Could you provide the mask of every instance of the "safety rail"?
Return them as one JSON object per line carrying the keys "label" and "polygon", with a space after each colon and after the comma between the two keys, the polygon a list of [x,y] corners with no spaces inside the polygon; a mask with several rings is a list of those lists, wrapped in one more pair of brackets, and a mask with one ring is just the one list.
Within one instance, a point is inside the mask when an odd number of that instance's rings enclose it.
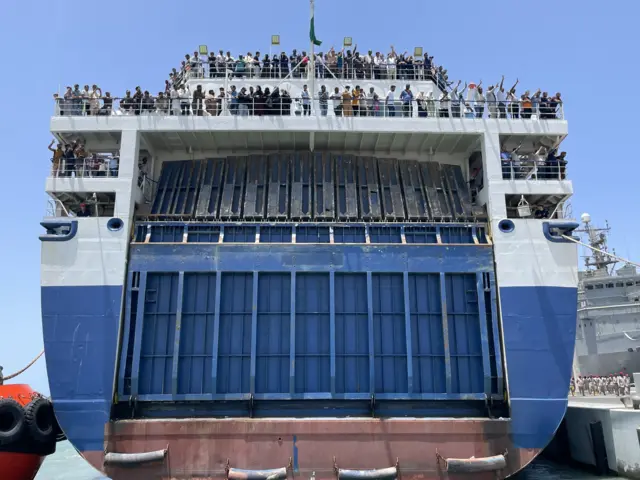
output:
{"label": "safety rail", "polygon": [[562,163],[555,162],[555,165],[548,161],[544,160],[540,164],[535,161],[502,161],[502,171],[503,179],[508,180],[567,180],[566,162]]}
{"label": "safety rail", "polygon": [[[388,59],[379,59],[372,63],[365,63],[351,62],[347,60],[341,61],[336,57],[335,61],[317,59],[315,65],[315,78],[322,79],[337,78],[343,80],[396,80],[435,81],[443,91],[448,85],[446,80],[433,64],[425,66],[423,62],[407,63],[397,63]],[[199,62],[193,62],[178,73],[178,83],[183,80],[202,79],[246,78],[255,79],[282,79],[286,78],[305,79],[309,77],[311,65],[308,61],[292,65],[290,61],[281,62],[278,56],[276,61],[270,59],[257,62],[253,60],[241,62],[237,60],[233,61],[221,62],[217,60],[203,59]]]}
{"label": "safety rail", "polygon": [[[228,94],[223,96],[208,95],[201,97],[184,96],[180,97],[159,96],[136,99],[129,97],[119,98],[109,97],[107,104],[94,111],[99,116],[122,115],[151,116],[180,116],[185,115],[208,116],[281,116],[419,118],[509,119],[514,120],[553,120],[564,119],[563,104],[551,105],[537,105],[529,114],[521,115],[515,112],[522,111],[521,102],[486,102],[480,103],[423,97],[400,100],[401,91],[396,91],[391,101],[385,93],[364,94],[356,100],[342,92],[327,92],[327,98],[292,97],[281,94],[257,97],[251,97],[251,91],[245,95],[232,96]],[[77,99],[57,99],[53,116],[92,116],[93,112]]]}
{"label": "safety rail", "polygon": [[523,216],[521,210],[517,207],[506,206],[507,214],[507,218],[519,218],[543,220],[549,219],[558,220],[572,220],[572,211],[569,205],[564,205],[560,204],[555,206],[541,205],[530,205],[530,214]]}
{"label": "safety rail", "polygon": [[113,157],[102,157],[94,158],[90,157],[82,158],[58,158],[60,159],[51,158],[51,177],[99,178],[111,178],[118,177],[119,166],[118,157]]}

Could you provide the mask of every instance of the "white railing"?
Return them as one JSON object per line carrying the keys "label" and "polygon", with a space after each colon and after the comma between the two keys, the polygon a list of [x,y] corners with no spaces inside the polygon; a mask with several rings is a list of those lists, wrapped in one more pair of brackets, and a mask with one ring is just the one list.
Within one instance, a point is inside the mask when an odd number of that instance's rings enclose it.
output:
{"label": "white railing", "polygon": [[[315,78],[320,79],[334,78],[348,80],[394,80],[435,81],[442,90],[446,89],[447,84],[443,76],[439,74],[434,64],[425,68],[423,63],[419,62],[411,64],[390,62],[386,59],[373,63],[368,63],[336,58],[335,61],[317,59],[315,63]],[[311,66],[309,62],[304,62],[292,65],[289,61],[283,63],[278,56],[266,62],[262,60],[257,63],[253,61],[247,61],[242,64],[237,61],[224,63],[205,60],[198,64],[194,63],[177,73],[177,83],[194,79],[224,79],[225,75],[231,78],[274,79],[295,78],[308,78]]]}
{"label": "white railing", "polygon": [[503,179],[508,180],[566,180],[567,176],[567,167],[566,162],[560,160],[556,160],[552,162],[544,161],[540,163],[533,161],[512,161],[502,160],[502,171]]}
{"label": "white railing", "polygon": [[286,116],[314,116],[408,118],[445,118],[535,120],[555,120],[564,118],[563,103],[537,105],[531,108],[523,108],[520,102],[471,102],[415,98],[408,100],[399,100],[401,92],[396,90],[393,101],[387,99],[387,93],[361,97],[356,103],[351,96],[344,96],[344,92],[330,93],[327,100],[296,98],[272,93],[268,96],[235,95],[195,97],[171,98],[166,96],[135,98],[130,97],[118,98],[108,98],[105,104],[92,110],[82,99],[60,99],[56,100],[54,116],[107,116],[111,115],[172,116],[190,115],[205,116],[265,116],[269,115]]}
{"label": "white railing", "polygon": [[48,198],[45,211],[45,217],[61,217],[65,216],[67,217],[72,216],[64,205],[59,199],[55,198]]}
{"label": "white railing", "polygon": [[95,178],[118,177],[118,171],[119,167],[118,160],[113,158],[107,158],[101,157],[96,159],[90,158],[63,158],[56,160],[51,158],[51,176],[56,177]]}

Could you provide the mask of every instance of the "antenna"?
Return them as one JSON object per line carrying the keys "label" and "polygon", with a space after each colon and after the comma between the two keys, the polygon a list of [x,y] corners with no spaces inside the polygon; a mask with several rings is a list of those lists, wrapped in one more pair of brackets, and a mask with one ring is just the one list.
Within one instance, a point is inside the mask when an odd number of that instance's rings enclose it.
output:
{"label": "antenna", "polygon": [[589,254],[585,256],[585,265],[588,271],[598,272],[603,274],[610,275],[609,265],[612,265],[611,271],[617,260],[609,255],[608,251],[607,239],[610,228],[608,221],[605,220],[605,228],[596,228],[591,225],[591,216],[587,213],[582,213],[581,220],[585,226],[581,229],[574,230],[576,232],[586,234],[587,239],[589,246],[598,250],[589,249]]}

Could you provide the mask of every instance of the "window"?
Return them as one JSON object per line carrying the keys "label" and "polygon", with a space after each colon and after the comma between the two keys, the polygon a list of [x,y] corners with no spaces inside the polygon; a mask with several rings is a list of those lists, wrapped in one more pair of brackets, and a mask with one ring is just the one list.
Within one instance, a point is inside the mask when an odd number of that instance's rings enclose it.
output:
{"label": "window", "polygon": [[594,288],[594,286],[592,285],[586,285],[586,289],[589,290],[593,290]]}
{"label": "window", "polygon": [[595,285],[595,288],[598,289],[603,289],[604,287],[604,285],[602,284],[599,284]]}
{"label": "window", "polygon": [[622,282],[616,282],[615,286],[618,287],[624,287],[624,283]]}
{"label": "window", "polygon": [[614,288],[614,284],[613,283],[609,283],[605,285],[607,286],[605,287],[610,288]]}
{"label": "window", "polygon": [[47,216],[52,217],[113,217],[115,212],[115,204],[116,194],[113,192],[57,192],[55,193],[50,193],[50,198],[48,206]]}

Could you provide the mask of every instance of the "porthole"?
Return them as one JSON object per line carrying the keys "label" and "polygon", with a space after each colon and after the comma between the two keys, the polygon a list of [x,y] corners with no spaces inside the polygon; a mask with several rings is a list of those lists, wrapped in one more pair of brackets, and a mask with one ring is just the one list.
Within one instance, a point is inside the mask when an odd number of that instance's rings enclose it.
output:
{"label": "porthole", "polygon": [[122,229],[124,225],[124,223],[121,219],[117,218],[111,218],[107,223],[107,228],[111,231],[118,231]]}
{"label": "porthole", "polygon": [[498,228],[504,233],[508,233],[512,232],[515,228],[515,225],[513,221],[508,219],[502,219],[498,224]]}

